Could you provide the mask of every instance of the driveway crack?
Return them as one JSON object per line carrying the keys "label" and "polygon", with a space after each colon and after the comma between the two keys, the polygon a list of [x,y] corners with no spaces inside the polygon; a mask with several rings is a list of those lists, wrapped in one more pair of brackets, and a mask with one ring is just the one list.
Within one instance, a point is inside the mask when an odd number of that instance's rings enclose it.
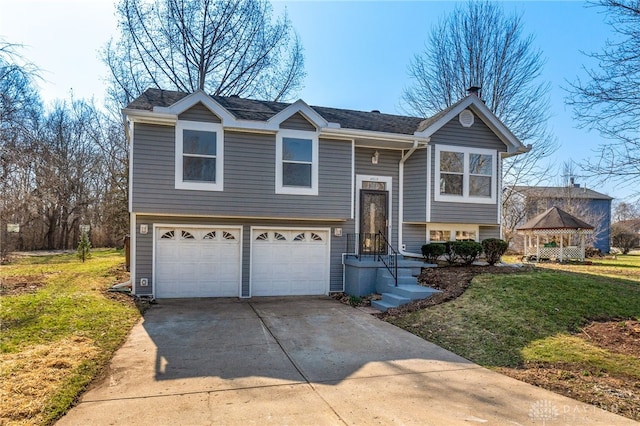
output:
{"label": "driveway crack", "polygon": [[260,321],[264,329],[267,330],[292,365],[304,380],[306,383],[313,391],[331,410],[342,423],[346,425],[347,423],[342,417],[334,408],[323,396],[316,388],[303,371],[297,364],[291,355],[287,351],[278,338],[273,332],[264,319],[260,314],[254,307],[253,303],[249,302],[249,305]]}

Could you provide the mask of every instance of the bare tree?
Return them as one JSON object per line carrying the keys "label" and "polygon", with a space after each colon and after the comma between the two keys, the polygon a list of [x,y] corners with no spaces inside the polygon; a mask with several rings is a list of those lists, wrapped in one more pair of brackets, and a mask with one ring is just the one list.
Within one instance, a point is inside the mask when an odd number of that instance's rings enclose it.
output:
{"label": "bare tree", "polygon": [[214,95],[237,95],[274,100],[285,100],[299,89],[305,74],[302,47],[286,15],[272,22],[272,9],[268,0],[121,0],[117,7],[119,19],[120,38],[107,43],[103,57],[111,72],[112,87],[110,91],[111,98],[121,106],[125,105],[149,87],[153,87],[190,92],[200,89]]}
{"label": "bare tree", "polygon": [[0,39],[0,258],[4,258],[19,242],[19,237],[7,234],[7,222],[16,223],[13,213],[16,206],[22,203],[25,194],[19,190],[25,187],[29,179],[28,154],[30,143],[30,132],[42,113],[42,105],[37,90],[36,82],[39,78],[38,70],[36,66],[25,60],[19,52],[22,46],[10,43]]}
{"label": "bare tree", "polygon": [[574,115],[582,127],[598,131],[603,136],[614,141],[601,145],[599,157],[585,163],[584,168],[595,176],[599,176],[604,180],[610,178],[628,183],[637,183],[640,179],[640,24],[640,2],[636,0],[600,0],[598,4],[605,9],[608,22],[613,29],[615,38],[607,42],[600,52],[586,54],[598,62],[598,69],[585,69],[588,77],[586,81],[578,79],[570,85],[566,103],[573,107]]}
{"label": "bare tree", "polygon": [[[506,15],[499,3],[486,1],[470,1],[464,5],[457,7],[431,31],[423,52],[414,56],[409,67],[409,72],[414,84],[404,90],[403,99],[406,111],[428,117],[452,105],[465,95],[470,86],[482,87],[481,95],[486,104],[506,126],[525,144],[533,144],[532,152],[506,159],[503,164],[503,182],[505,186],[524,185],[536,185],[552,173],[550,164],[540,161],[553,154],[557,148],[556,141],[545,128],[549,117],[548,83],[541,80],[544,60],[540,51],[534,47],[533,35],[524,36],[520,15]],[[503,213],[512,214],[517,205],[510,205],[512,191],[505,191],[503,195]]]}
{"label": "bare tree", "polygon": [[635,220],[640,221],[640,204],[636,203],[636,204],[629,202],[625,201],[621,201],[614,204],[613,214],[612,221],[617,222]]}

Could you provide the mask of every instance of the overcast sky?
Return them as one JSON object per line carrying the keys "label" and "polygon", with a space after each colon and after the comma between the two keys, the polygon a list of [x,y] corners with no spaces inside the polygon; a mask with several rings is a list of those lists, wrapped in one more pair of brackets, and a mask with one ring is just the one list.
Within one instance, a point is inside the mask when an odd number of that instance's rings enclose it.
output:
{"label": "overcast sky", "polygon": [[[408,2],[321,1],[274,1],[275,13],[287,12],[304,45],[307,77],[299,97],[309,104],[363,110],[377,109],[387,113],[402,113],[400,99],[403,89],[411,83],[406,70],[413,55],[423,50],[430,28],[455,7],[455,2],[412,1]],[[0,0],[0,35],[5,41],[26,45],[21,54],[42,69],[41,95],[46,102],[68,97],[71,91],[78,98],[94,98],[101,104],[105,91],[106,69],[99,59],[99,51],[116,31],[113,0]],[[580,51],[592,52],[600,49],[612,34],[600,10],[578,1],[510,2],[502,2],[508,12],[515,11],[522,14],[526,33],[534,34],[536,47],[541,49],[546,60],[543,78],[551,83],[551,118],[549,125],[561,146],[555,158],[558,175],[548,177],[548,185],[558,185],[563,162],[571,160],[578,162],[595,155],[598,145],[607,142],[596,134],[577,129],[569,109],[564,106],[565,93],[561,88],[584,72],[580,68],[589,61]],[[633,192],[631,188],[611,184],[599,186],[579,176],[577,181],[616,198],[626,198]]]}

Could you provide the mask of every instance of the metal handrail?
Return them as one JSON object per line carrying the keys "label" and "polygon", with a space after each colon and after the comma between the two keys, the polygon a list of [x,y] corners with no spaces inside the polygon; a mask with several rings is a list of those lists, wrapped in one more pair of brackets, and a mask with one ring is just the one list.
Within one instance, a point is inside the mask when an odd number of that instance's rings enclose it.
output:
{"label": "metal handrail", "polygon": [[347,253],[359,260],[369,257],[382,262],[393,277],[396,287],[398,282],[398,253],[388,241],[385,234],[380,231],[377,233],[347,234]]}
{"label": "metal handrail", "polygon": [[398,256],[398,253],[388,241],[385,235],[379,230],[378,234],[381,238],[381,240],[386,246],[386,254],[378,253],[378,259],[383,262],[386,267],[394,279],[395,284],[396,288],[398,284],[398,264],[397,260]]}

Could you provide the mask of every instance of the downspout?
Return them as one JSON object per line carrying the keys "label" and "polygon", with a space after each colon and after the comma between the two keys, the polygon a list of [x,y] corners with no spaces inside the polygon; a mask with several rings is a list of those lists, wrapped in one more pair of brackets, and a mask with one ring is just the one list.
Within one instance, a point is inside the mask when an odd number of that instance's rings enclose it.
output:
{"label": "downspout", "polygon": [[[408,252],[404,250],[403,237],[404,205],[403,207],[404,197],[404,164],[415,151],[419,148],[419,144],[418,140],[414,140],[413,144],[407,153],[403,155],[399,163],[399,190],[398,221],[398,250],[399,254],[409,257],[416,257],[423,258],[422,254]],[[427,139],[424,145],[425,147],[431,140]]]}

